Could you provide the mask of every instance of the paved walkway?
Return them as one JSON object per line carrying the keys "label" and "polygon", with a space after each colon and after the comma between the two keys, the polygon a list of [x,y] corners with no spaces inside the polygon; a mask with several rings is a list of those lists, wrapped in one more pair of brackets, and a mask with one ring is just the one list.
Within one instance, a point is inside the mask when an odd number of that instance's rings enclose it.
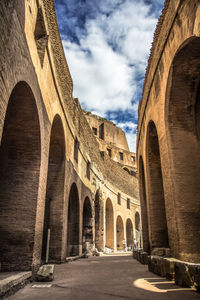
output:
{"label": "paved walkway", "polygon": [[137,300],[141,299],[146,300],[168,299],[173,300],[193,300],[197,299],[200,300],[200,294],[190,289],[185,289],[177,286],[167,280],[148,272],[147,267],[142,265],[131,257],[119,255],[121,256],[104,256],[79,260],[69,263],[55,266],[55,280],[51,283],[32,283],[28,285],[23,289],[19,291],[14,295],[6,298],[10,300],[46,300],[44,299],[53,300],[110,300],[114,299],[119,300],[132,299]]}

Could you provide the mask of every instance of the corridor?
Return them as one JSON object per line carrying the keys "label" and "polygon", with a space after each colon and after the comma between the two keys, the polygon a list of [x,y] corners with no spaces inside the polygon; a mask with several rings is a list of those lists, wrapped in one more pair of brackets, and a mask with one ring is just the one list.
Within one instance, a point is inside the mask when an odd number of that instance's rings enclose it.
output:
{"label": "corridor", "polygon": [[178,287],[171,282],[152,273],[147,270],[147,266],[142,265],[131,257],[131,256],[120,254],[118,255],[112,255],[96,257],[92,257],[87,259],[82,259],[72,262],[55,266],[55,277],[53,282],[34,282],[29,284],[14,295],[6,298],[10,300],[46,300],[44,299],[53,300],[107,300],[118,299],[151,300],[164,299],[177,300],[187,300],[200,299],[200,295],[191,289]]}

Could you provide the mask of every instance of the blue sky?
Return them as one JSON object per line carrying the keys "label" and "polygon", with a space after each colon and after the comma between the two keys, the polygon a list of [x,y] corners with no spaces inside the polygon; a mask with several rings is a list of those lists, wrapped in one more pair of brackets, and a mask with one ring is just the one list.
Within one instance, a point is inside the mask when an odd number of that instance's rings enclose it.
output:
{"label": "blue sky", "polygon": [[136,141],[137,113],[138,102],[141,98],[143,81],[150,49],[156,24],[165,0],[60,0],[55,0],[56,11],[61,37],[74,85],[74,97],[79,98],[82,108],[113,121],[126,132],[130,150],[135,152]]}

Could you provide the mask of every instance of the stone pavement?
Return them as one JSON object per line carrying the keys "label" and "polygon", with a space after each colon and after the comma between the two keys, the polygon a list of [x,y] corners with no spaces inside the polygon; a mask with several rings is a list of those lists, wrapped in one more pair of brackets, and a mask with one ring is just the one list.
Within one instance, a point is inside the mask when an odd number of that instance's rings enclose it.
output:
{"label": "stone pavement", "polygon": [[26,287],[6,299],[13,300],[46,300],[44,299],[53,300],[110,300],[114,299],[118,300],[131,299],[140,300],[138,299],[147,300],[167,299],[174,300],[191,300],[200,299],[200,294],[188,288],[182,288],[177,286],[171,282],[152,273],[147,270],[147,266],[141,264],[130,256],[124,255],[115,256],[107,256],[93,257],[86,259],[82,259],[69,263],[58,265],[55,266],[55,278],[53,282],[40,283],[36,282],[29,284]]}

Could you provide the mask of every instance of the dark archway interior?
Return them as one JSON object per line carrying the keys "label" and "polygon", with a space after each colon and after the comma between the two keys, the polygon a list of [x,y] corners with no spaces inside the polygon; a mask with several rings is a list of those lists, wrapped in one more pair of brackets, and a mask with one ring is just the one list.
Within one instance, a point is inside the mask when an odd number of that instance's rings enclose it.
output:
{"label": "dark archway interior", "polygon": [[150,204],[150,213],[151,235],[151,248],[169,248],[168,239],[168,234],[166,217],[165,204],[163,185],[162,172],[161,167],[160,152],[157,131],[154,122],[150,121],[148,126],[147,139],[147,153],[149,172],[149,182]]}
{"label": "dark archway interior", "polygon": [[112,203],[110,199],[107,199],[106,204],[106,247],[111,248],[109,249],[114,249],[114,223],[113,208]]}
{"label": "dark archway interior", "polygon": [[104,244],[103,241],[104,232],[103,219],[103,205],[101,197],[100,191],[99,189],[96,193],[95,198],[95,246],[98,250],[99,251],[103,251]]}
{"label": "dark archway interior", "polygon": [[142,157],[140,157],[139,162],[139,181],[140,197],[141,209],[142,225],[142,229],[143,247],[144,251],[149,252],[150,249],[149,244],[149,237],[148,218],[147,209],[146,192],[145,175],[144,170],[144,166]]}
{"label": "dark archway interior", "polygon": [[[169,143],[171,151],[171,156],[173,160],[173,171],[172,178],[173,182],[176,224],[178,231],[178,240],[173,241],[174,245],[177,245],[177,258],[188,261],[195,262],[199,262],[200,234],[200,182],[200,92],[200,38],[192,38],[185,43],[177,53],[173,61],[169,81],[169,90],[167,102],[167,123],[169,131]],[[185,231],[187,227],[187,232]]]}
{"label": "dark archway interior", "polygon": [[128,168],[124,167],[123,169],[129,174],[130,174],[130,172]]}
{"label": "dark archway interior", "polygon": [[62,234],[63,218],[64,185],[65,165],[65,143],[64,132],[61,120],[59,116],[57,115],[54,120],[52,127],[50,140],[49,157],[47,184],[45,207],[44,227],[43,232],[42,260],[46,262],[46,257],[48,234],[48,228],[50,233],[49,252],[49,261],[56,261],[61,259]]}
{"label": "dark archway interior", "polygon": [[119,217],[118,215],[116,223],[117,241],[117,250],[124,250],[124,246],[126,245],[123,244],[124,236],[124,230],[123,221],[120,215]]}
{"label": "dark archway interior", "polygon": [[93,247],[93,225],[92,210],[89,198],[87,197],[85,198],[83,209],[83,251],[87,251],[85,250],[91,251]]}
{"label": "dark archway interior", "polygon": [[133,230],[133,225],[131,220],[129,219],[127,219],[126,226],[126,236],[127,246],[128,248],[133,247],[133,237],[134,239]]}
{"label": "dark archway interior", "polygon": [[7,109],[3,131],[0,150],[0,246],[0,261],[2,270],[30,270],[33,256],[34,236],[37,201],[39,178],[41,153],[40,136],[40,128],[38,114],[34,96],[29,86],[24,82],[19,82],[15,87],[10,97]]}
{"label": "dark archway interior", "polygon": [[79,200],[77,187],[75,183],[73,183],[70,190],[68,208],[68,216],[67,245],[67,256],[74,256],[79,255]]}

